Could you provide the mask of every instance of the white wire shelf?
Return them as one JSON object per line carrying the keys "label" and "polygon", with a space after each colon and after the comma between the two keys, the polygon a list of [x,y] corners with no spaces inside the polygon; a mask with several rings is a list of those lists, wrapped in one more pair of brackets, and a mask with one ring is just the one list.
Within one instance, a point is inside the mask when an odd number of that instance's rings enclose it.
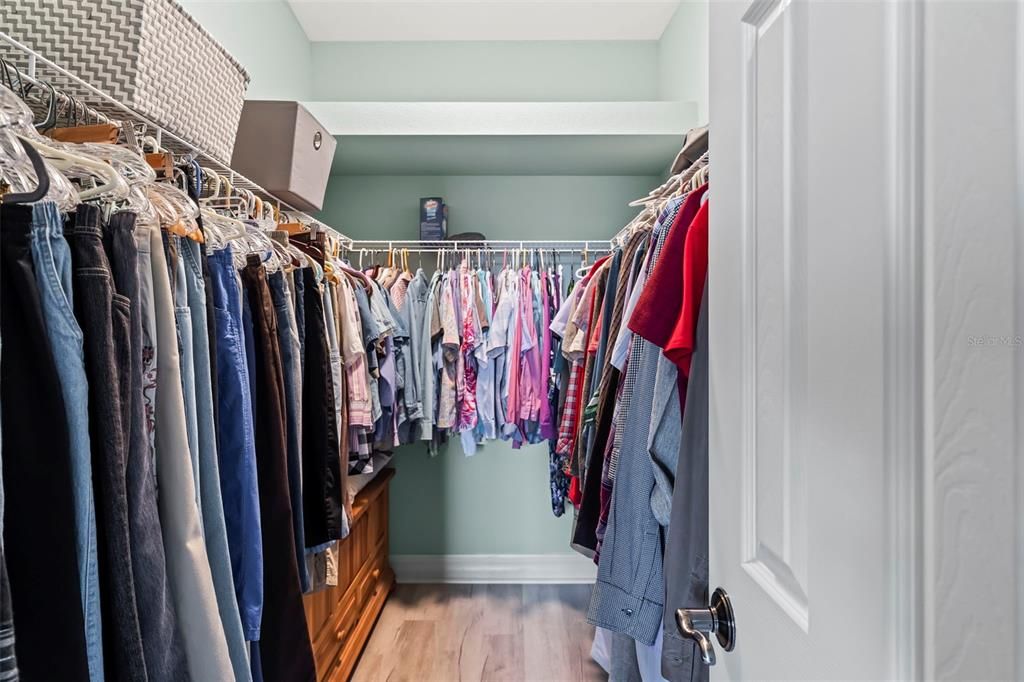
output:
{"label": "white wire shelf", "polygon": [[233,186],[252,192],[290,216],[302,222],[335,232],[344,240],[349,239],[342,232],[292,206],[243,175],[237,172],[188,140],[154,121],[149,117],[119,101],[33,49],[15,39],[5,32],[0,31],[0,57],[11,67],[7,73],[16,83],[19,75],[33,83],[45,82],[87,107],[95,113],[112,121],[127,121],[145,126],[147,135],[153,136],[159,146],[172,152],[177,156],[196,159],[204,168],[212,170],[226,179]]}

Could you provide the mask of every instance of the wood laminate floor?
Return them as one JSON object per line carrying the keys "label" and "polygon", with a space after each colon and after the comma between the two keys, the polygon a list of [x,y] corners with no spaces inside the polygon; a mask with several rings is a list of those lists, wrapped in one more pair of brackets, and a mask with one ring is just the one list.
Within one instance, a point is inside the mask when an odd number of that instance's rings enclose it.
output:
{"label": "wood laminate floor", "polygon": [[591,585],[399,585],[388,601],[352,677],[354,682],[400,681],[433,682],[466,681],[575,681],[607,680],[607,674],[589,657],[594,631],[585,618]]}

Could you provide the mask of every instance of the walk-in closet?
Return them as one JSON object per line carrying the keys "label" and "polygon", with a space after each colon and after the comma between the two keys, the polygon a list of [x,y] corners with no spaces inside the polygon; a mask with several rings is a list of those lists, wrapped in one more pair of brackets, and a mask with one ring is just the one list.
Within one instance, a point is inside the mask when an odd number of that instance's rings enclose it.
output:
{"label": "walk-in closet", "polygon": [[0,0],[0,682],[277,682],[404,681],[1007,680],[1024,678],[1024,452],[1019,425],[1024,422],[1024,5],[1018,0],[640,0]]}

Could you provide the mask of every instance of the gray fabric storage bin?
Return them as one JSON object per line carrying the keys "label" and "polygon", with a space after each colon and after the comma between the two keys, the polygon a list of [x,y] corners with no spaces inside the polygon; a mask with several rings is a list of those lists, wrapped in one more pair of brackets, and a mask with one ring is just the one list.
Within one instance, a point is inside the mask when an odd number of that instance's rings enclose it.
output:
{"label": "gray fabric storage bin", "polygon": [[231,164],[233,168],[299,210],[316,211],[321,210],[337,143],[334,137],[298,102],[249,100],[244,104]]}
{"label": "gray fabric storage bin", "polygon": [[4,0],[0,2],[0,24],[8,34],[115,99],[132,108],[221,161],[228,162],[249,78],[244,69],[174,0]]}

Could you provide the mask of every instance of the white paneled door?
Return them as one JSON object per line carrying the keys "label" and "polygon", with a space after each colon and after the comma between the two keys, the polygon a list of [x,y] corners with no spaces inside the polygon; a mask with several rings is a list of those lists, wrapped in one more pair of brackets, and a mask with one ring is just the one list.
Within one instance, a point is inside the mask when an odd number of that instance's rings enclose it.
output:
{"label": "white paneled door", "polygon": [[1024,421],[1024,29],[1024,3],[1012,1],[710,0],[711,205],[710,244],[710,586],[727,590],[736,618],[736,648],[718,652],[715,679],[1024,679],[1021,574],[1024,569],[1024,454],[1018,432]]}

